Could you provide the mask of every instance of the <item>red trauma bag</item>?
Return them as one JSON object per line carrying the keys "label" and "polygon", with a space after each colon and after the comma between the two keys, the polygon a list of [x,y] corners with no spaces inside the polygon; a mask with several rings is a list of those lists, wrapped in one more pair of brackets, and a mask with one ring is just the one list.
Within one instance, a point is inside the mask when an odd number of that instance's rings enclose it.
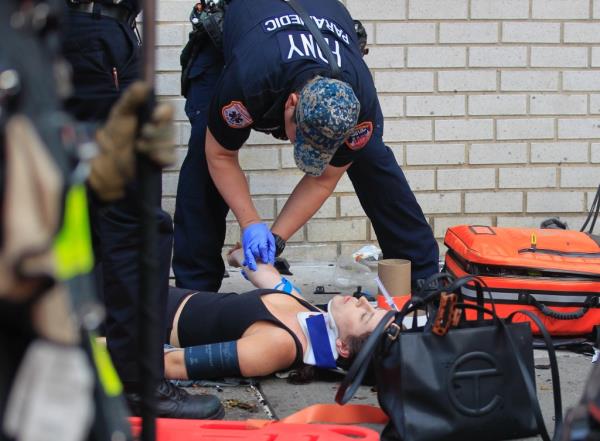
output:
{"label": "red trauma bag", "polygon": [[[503,318],[515,311],[525,309],[537,314],[553,336],[585,335],[594,331],[594,327],[600,325],[600,236],[574,231],[555,229],[508,228],[472,225],[460,225],[447,229],[444,242],[448,249],[445,259],[446,270],[457,277],[472,275],[480,277],[487,285],[492,294],[498,315]],[[466,299],[476,300],[476,291],[472,285],[463,290]],[[529,321],[525,316],[516,316],[516,320]],[[530,322],[534,333],[538,332],[537,326]],[[488,295],[486,291],[486,306],[490,307]],[[468,314],[477,314],[472,310]]]}

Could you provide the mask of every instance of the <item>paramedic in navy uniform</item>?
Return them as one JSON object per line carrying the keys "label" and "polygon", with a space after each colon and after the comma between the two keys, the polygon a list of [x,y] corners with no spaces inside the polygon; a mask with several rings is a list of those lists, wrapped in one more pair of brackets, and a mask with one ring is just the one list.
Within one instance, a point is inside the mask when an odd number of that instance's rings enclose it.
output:
{"label": "paramedic in navy uniform", "polygon": [[[291,7],[282,0],[231,0],[225,14],[223,55],[207,43],[192,66],[186,110],[192,126],[189,148],[180,173],[175,214],[174,268],[177,286],[217,292],[225,270],[221,255],[225,232],[225,217],[230,207],[240,224],[246,265],[253,270],[256,261],[273,262],[276,250],[281,251],[287,239],[305,224],[331,194],[342,175],[347,171],[362,206],[373,225],[385,258],[403,258],[411,260],[413,283],[438,271],[438,247],[431,230],[391,150],[383,142],[383,118],[373,81],[359,47],[353,20],[339,0],[301,0],[302,5],[321,31],[341,69],[341,81],[331,79],[331,70],[312,36]],[[253,204],[246,179],[238,161],[238,151],[249,137],[251,129],[269,133],[280,139],[289,139],[294,145],[294,161],[305,174],[297,185],[271,229],[261,220]]]}

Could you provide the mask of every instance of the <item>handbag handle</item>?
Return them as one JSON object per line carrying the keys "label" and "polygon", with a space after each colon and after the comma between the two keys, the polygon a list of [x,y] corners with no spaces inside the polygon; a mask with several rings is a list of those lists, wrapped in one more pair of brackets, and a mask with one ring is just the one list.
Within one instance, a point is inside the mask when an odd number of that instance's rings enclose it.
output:
{"label": "handbag handle", "polygon": [[590,307],[598,304],[598,296],[588,297],[585,301],[583,306],[579,310],[569,313],[556,311],[540,302],[536,299],[530,294],[526,293],[528,303],[534,306],[540,310],[543,314],[549,317],[559,320],[568,320],[577,319],[582,317],[588,312]]}
{"label": "handbag handle", "polygon": [[[545,341],[550,362],[553,391],[554,408],[555,418],[553,439],[556,440],[560,437],[558,429],[562,422],[562,402],[560,384],[560,379],[555,349],[550,335],[541,320],[534,314],[529,311],[523,310],[512,312],[506,319],[507,323],[511,323],[515,315],[520,314],[526,315],[530,319],[537,325]],[[525,383],[536,415],[536,419],[544,441],[550,440],[543,418],[535,390],[535,386],[529,376],[520,355],[516,350],[516,346],[510,334],[506,332],[507,336],[517,360],[522,374],[525,379]],[[505,327],[504,323],[501,324]]]}
{"label": "handbag handle", "polygon": [[339,404],[346,404],[352,397],[362,382],[367,370],[376,346],[386,329],[388,321],[397,314],[393,311],[389,311],[384,316],[372,332],[357,355],[346,375],[342,381],[335,397],[335,401]]}

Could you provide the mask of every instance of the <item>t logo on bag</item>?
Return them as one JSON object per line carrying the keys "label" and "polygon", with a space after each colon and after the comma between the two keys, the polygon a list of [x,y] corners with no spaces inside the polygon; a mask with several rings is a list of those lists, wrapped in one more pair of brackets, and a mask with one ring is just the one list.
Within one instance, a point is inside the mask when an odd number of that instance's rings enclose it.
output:
{"label": "t logo on bag", "polygon": [[458,411],[469,416],[480,416],[492,412],[502,401],[499,391],[502,386],[502,372],[498,367],[496,359],[488,353],[479,351],[464,354],[456,359],[449,369],[449,382],[448,393],[451,402]]}

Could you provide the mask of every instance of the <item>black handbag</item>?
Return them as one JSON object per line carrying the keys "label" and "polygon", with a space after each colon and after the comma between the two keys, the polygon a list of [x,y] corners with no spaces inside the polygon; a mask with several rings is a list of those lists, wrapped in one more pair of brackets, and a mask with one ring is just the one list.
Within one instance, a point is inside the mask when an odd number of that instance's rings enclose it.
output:
{"label": "black handbag", "polygon": [[[499,319],[493,309],[483,309],[483,284],[476,277],[470,277],[454,280],[448,274],[439,274],[428,281],[423,292],[411,299],[400,312],[389,312],[374,330],[357,356],[337,392],[336,401],[342,405],[349,401],[360,384],[369,364],[373,365],[379,404],[390,420],[382,432],[382,440],[423,441],[463,441],[467,440],[490,441],[519,438],[540,434],[545,441],[550,439],[544,423],[536,393],[531,329],[528,323],[512,323],[513,315],[504,320]],[[562,418],[562,410],[557,362],[550,337],[537,317],[524,311],[542,330],[549,352],[554,395],[555,431]],[[418,328],[414,319],[411,329],[402,329],[402,319],[418,309],[428,309],[427,325]],[[461,302],[461,288],[468,282],[476,284],[478,295],[478,305],[468,305]],[[478,310],[477,320],[466,321],[464,309]]]}

